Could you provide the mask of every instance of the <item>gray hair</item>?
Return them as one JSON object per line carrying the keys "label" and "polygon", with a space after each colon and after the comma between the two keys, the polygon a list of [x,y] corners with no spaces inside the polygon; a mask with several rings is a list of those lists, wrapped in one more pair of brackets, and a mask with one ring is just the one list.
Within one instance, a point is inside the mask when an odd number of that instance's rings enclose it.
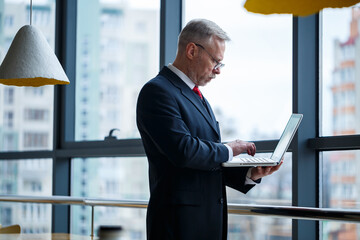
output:
{"label": "gray hair", "polygon": [[225,41],[230,41],[230,39],[226,32],[222,29],[215,23],[209,20],[203,19],[194,19],[187,23],[187,24],[183,29],[180,34],[178,40],[178,48],[184,49],[188,43],[192,42],[197,43],[201,43],[208,42],[211,38],[213,36],[217,37]]}

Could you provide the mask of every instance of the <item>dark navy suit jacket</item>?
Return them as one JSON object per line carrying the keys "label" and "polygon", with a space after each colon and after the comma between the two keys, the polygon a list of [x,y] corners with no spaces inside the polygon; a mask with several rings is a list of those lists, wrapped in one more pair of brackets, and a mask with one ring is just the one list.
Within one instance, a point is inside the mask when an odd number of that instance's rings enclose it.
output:
{"label": "dark navy suit jacket", "polygon": [[170,240],[174,239],[189,240],[213,240],[226,239],[227,229],[227,212],[225,184],[246,194],[254,185],[245,185],[246,174],[249,168],[222,168],[221,163],[228,160],[228,149],[221,142],[219,126],[208,102],[203,104],[201,99],[174,73],[165,66],[156,77],[145,84],[139,95],[137,106],[137,123],[149,163],[150,198],[147,213],[147,239],[152,240]]}

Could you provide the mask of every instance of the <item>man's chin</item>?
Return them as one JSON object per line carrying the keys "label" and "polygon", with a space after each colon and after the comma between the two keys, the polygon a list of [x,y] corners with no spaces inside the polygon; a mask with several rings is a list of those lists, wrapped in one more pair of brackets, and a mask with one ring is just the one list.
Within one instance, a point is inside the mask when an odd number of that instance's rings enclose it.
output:
{"label": "man's chin", "polygon": [[198,86],[203,86],[201,87],[205,86],[212,81],[213,78],[209,78],[209,79],[199,82]]}
{"label": "man's chin", "polygon": [[210,78],[203,84],[206,85],[211,82],[213,78]]}

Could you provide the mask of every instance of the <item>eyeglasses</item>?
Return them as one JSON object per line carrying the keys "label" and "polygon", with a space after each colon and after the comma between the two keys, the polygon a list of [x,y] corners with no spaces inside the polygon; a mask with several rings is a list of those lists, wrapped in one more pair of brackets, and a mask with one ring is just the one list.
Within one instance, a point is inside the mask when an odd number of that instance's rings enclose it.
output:
{"label": "eyeglasses", "polygon": [[195,45],[203,49],[212,59],[216,64],[213,69],[215,69],[213,70],[219,69],[225,66],[226,65],[216,60],[204,47],[200,44],[195,43]]}

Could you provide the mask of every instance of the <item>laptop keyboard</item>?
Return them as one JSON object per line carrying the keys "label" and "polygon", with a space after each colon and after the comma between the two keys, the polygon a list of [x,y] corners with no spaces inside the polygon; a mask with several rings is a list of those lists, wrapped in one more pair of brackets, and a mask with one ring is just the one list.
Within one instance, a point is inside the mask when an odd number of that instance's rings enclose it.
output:
{"label": "laptop keyboard", "polygon": [[259,163],[275,162],[272,159],[268,158],[257,157],[253,157],[251,158],[237,158],[236,161],[243,162]]}

